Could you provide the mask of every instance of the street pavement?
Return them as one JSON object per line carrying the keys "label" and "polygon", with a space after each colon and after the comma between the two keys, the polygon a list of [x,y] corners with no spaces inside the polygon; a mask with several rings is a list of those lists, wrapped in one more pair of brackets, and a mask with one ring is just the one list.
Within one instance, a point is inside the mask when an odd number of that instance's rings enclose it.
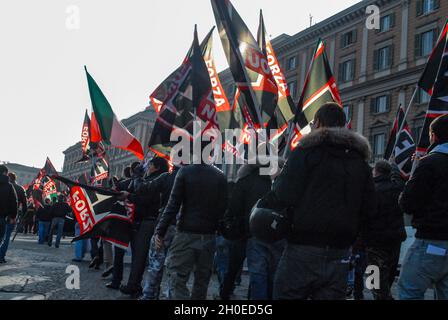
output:
{"label": "street pavement", "polygon": [[[71,238],[64,239],[58,249],[47,245],[38,245],[36,235],[19,235],[11,245],[6,256],[7,264],[0,264],[0,300],[106,300],[127,299],[120,292],[105,288],[110,279],[102,279],[101,274],[104,270],[94,270],[88,268],[90,255],[86,255],[85,261],[78,263],[72,262],[74,251],[74,244],[70,244]],[[66,281],[69,276],[66,272],[67,267],[71,265],[79,266],[80,273],[80,288],[71,290],[66,288]],[[242,278],[242,285],[235,289],[235,299],[244,299],[247,294],[248,278],[245,273]],[[218,283],[216,275],[213,275],[209,291],[209,299],[213,299],[218,292]],[[124,280],[128,277],[130,266],[128,256],[125,265]],[[166,299],[166,283],[164,279],[162,287],[163,292],[162,299]]]}
{"label": "street pavement", "polygon": [[[36,235],[19,235],[11,245],[6,258],[7,264],[0,264],[0,300],[119,300],[128,298],[117,291],[104,288],[110,279],[102,279],[101,274],[104,270],[94,270],[88,268],[90,255],[86,255],[85,261],[78,263],[72,262],[74,251],[74,244],[70,244],[71,238],[64,238],[59,249],[45,245],[38,245]],[[79,289],[67,289],[66,280],[70,276],[66,271],[71,264],[80,268],[80,284]],[[241,285],[236,287],[233,299],[242,300],[247,299],[248,285],[248,277],[247,272],[243,272]],[[219,287],[216,275],[213,275],[208,293],[208,299],[213,299],[218,293]],[[125,257],[124,280],[128,277],[130,266],[130,257]],[[162,294],[161,299],[166,299],[166,280],[164,279],[162,286]],[[429,289],[425,299],[434,299],[434,293]],[[364,299],[371,300],[373,296],[366,290]],[[396,297],[396,283],[392,291]],[[189,286],[191,287],[191,280]]]}

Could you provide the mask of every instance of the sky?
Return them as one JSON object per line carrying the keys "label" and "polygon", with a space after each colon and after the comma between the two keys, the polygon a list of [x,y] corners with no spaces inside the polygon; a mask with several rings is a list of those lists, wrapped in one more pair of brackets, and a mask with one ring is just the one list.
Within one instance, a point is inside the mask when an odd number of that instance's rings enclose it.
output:
{"label": "sky", "polygon": [[[199,37],[203,37],[215,23],[210,0],[1,0],[0,5],[0,160],[42,168],[48,155],[58,171],[62,169],[64,157],[62,152],[79,141],[86,108],[91,111],[91,107],[83,65],[87,65],[89,71],[104,92],[118,117],[123,119],[143,110],[149,103],[149,96],[162,80],[179,66],[192,42],[194,25],[198,25]],[[309,27],[311,14],[315,23],[319,22],[360,1],[358,0],[315,0],[311,1],[295,0],[231,0],[234,5],[255,36],[257,31],[259,10],[263,9],[267,31],[273,38],[284,33],[292,35]],[[228,68],[219,37],[215,31],[214,38],[214,52],[218,71]]]}

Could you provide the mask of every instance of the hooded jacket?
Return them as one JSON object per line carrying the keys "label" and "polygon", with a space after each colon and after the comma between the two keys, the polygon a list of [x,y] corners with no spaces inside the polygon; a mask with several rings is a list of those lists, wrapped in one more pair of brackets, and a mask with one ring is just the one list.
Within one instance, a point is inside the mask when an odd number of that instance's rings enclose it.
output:
{"label": "hooded jacket", "polygon": [[0,218],[4,218],[8,217],[12,219],[16,218],[18,205],[17,202],[17,196],[15,190],[13,186],[10,182],[8,176],[0,174]]}
{"label": "hooded jacket", "polygon": [[376,197],[377,210],[373,211],[371,217],[369,215],[367,231],[365,237],[366,245],[370,247],[388,247],[394,244],[402,242],[406,239],[406,233],[404,225],[404,215],[399,206],[398,201],[400,195],[403,190],[404,185],[399,181],[393,180],[391,176],[386,175],[382,175],[374,178]]}
{"label": "hooded jacket", "polygon": [[448,240],[448,143],[444,143],[432,147],[430,153],[425,157],[421,159],[412,177],[408,182],[400,198],[400,204],[404,212],[412,216],[412,225],[417,230],[415,238],[433,240]]}
{"label": "hooded jacket", "polygon": [[259,205],[273,209],[279,212],[286,209],[292,213],[290,219],[292,224],[290,233],[287,238],[290,243],[320,247],[342,248],[346,249],[352,245],[361,231],[364,232],[367,225],[367,218],[375,208],[375,198],[374,187],[371,169],[368,163],[371,153],[368,141],[360,135],[344,128],[321,128],[304,137],[297,148],[291,154],[283,170],[273,185],[273,189]]}
{"label": "hooded jacket", "polygon": [[256,164],[247,164],[242,166],[238,172],[237,181],[233,188],[229,202],[228,210],[226,211],[225,218],[226,224],[233,229],[232,233],[236,234],[238,238],[246,238],[250,237],[249,220],[252,209],[256,203],[270,191],[272,183],[270,177],[265,175],[260,175],[260,170],[261,166]]}

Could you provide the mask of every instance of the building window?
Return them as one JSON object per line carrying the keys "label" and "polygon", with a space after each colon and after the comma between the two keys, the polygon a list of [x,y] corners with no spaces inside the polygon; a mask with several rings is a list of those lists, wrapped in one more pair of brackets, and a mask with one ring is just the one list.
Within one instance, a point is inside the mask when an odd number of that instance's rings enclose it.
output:
{"label": "building window", "polygon": [[355,60],[353,59],[344,62],[340,64],[339,69],[339,82],[348,82],[354,80],[355,76]]}
{"label": "building window", "polygon": [[373,150],[374,160],[376,161],[382,159],[383,155],[384,156],[385,151],[386,135],[383,133],[379,133],[381,134],[377,134],[373,135]]}
{"label": "building window", "polygon": [[390,96],[388,95],[382,95],[384,96],[379,96],[371,100],[371,110],[373,114],[379,114],[388,112],[390,109]]}
{"label": "building window", "polygon": [[384,47],[374,51],[374,67],[375,71],[380,71],[388,69],[392,67],[393,63],[393,47],[394,46],[391,45]]}
{"label": "building window", "polygon": [[380,28],[379,32],[385,32],[391,30],[395,25],[395,13],[392,13],[381,18],[380,21]]}
{"label": "building window", "polygon": [[435,45],[437,41],[438,35],[438,29],[433,29],[416,35],[415,38],[415,53],[416,57],[424,57],[429,56],[432,52]]}
{"label": "building window", "polygon": [[423,15],[425,15],[431,13],[440,8],[440,0],[417,0],[416,4],[417,8],[417,17]]}
{"label": "building window", "polygon": [[357,34],[356,30],[352,30],[343,34],[341,37],[341,48],[343,48],[347,47],[356,42]]}
{"label": "building window", "polygon": [[291,97],[294,99],[296,95],[297,87],[297,83],[296,81],[292,81],[288,83],[288,87]]}
{"label": "building window", "polygon": [[297,59],[296,57],[292,57],[288,59],[288,71],[296,69],[297,65]]}
{"label": "building window", "polygon": [[430,102],[431,96],[424,90],[420,88],[419,88],[416,95],[415,99],[416,103],[421,104],[427,104]]}

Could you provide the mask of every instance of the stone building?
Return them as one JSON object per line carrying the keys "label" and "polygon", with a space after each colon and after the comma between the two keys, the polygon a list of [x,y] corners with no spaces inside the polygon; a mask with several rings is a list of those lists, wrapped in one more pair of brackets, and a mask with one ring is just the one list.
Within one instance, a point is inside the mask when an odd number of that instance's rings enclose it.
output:
{"label": "stone building", "polygon": [[19,164],[13,163],[3,162],[2,164],[6,165],[8,169],[10,172],[14,172],[17,176],[17,182],[18,184],[23,186],[28,184],[32,182],[32,180],[36,178],[40,170],[39,168],[36,168]]}
{"label": "stone building", "polygon": [[[352,128],[367,137],[372,144],[374,160],[382,158],[392,124],[400,104],[407,106],[412,96],[427,60],[448,17],[448,1],[432,0],[364,0],[333,16],[294,35],[282,34],[273,40],[273,45],[288,82],[289,87],[295,101],[299,99],[311,58],[319,38],[325,40],[328,57],[340,90],[346,113],[352,120]],[[415,139],[420,136],[429,99],[428,95],[419,90],[416,95],[415,101],[408,117]],[[375,5],[380,8],[379,30],[366,28],[369,15],[366,10],[369,5]],[[230,98],[234,95],[233,79],[228,69],[220,73],[221,81]],[[266,21],[268,26],[281,21]]]}
{"label": "stone building", "polygon": [[[145,110],[134,115],[129,118],[122,121],[129,131],[141,142],[145,152],[145,155],[148,151],[148,144],[150,136],[156,120],[156,113],[152,107],[147,107]],[[86,173],[90,174],[91,163],[75,163],[82,158],[81,142],[79,142],[63,152],[65,157],[62,176],[73,179],[77,179],[81,174]],[[121,177],[125,167],[136,161],[139,161],[132,153],[119,149],[111,147],[106,147],[106,150],[109,157],[109,172],[111,176],[116,176]]]}

